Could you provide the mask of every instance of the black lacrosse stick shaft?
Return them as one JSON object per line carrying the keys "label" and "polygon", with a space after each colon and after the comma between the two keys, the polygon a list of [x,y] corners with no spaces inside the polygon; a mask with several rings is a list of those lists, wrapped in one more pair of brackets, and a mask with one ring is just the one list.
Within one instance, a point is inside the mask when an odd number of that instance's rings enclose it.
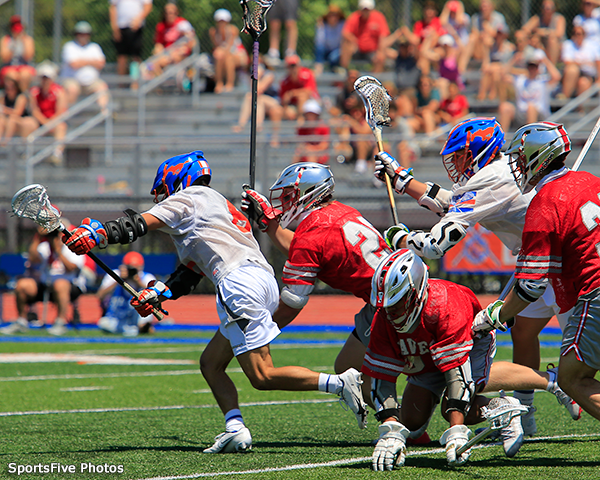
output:
{"label": "black lacrosse stick shaft", "polygon": [[253,59],[251,77],[251,86],[252,90],[251,99],[252,104],[251,113],[251,127],[250,150],[249,182],[251,190],[255,188],[256,145],[257,141],[256,139],[257,135],[257,96],[258,74],[259,52],[259,43],[256,38],[253,45]]}

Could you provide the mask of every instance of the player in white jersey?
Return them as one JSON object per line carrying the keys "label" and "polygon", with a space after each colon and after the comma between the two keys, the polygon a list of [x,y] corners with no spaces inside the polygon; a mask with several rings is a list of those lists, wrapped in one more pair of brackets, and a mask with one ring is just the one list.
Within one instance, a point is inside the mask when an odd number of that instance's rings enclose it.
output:
{"label": "player in white jersey", "polygon": [[252,438],[240,412],[236,387],[225,371],[234,355],[253,386],[259,390],[322,391],[339,395],[356,415],[365,410],[361,387],[361,375],[355,368],[338,375],[321,374],[299,366],[274,367],[268,344],[281,332],[271,316],[278,305],[279,293],[273,270],[262,254],[252,234],[250,223],[226,198],[208,186],[211,178],[211,170],[200,150],[168,159],[159,167],[152,190],[157,205],[141,215],[126,209],[127,216],[104,223],[86,217],[65,243],[75,253],[83,255],[96,246],[103,248],[112,243],[129,244],[152,229],[168,233],[175,245],[181,264],[165,283],[153,281],[130,302],[142,316],[150,315],[153,307],[160,308],[163,301],[189,294],[205,275],[215,284],[217,305],[221,325],[203,352],[200,361],[200,367],[225,417],[227,430],[218,436],[213,446],[204,450],[205,453],[234,452],[246,451],[252,447]]}
{"label": "player in white jersey", "polygon": [[[505,141],[501,125],[493,118],[478,117],[461,122],[452,129],[441,152],[444,165],[454,185],[451,192],[431,182],[422,183],[414,179],[411,169],[404,168],[385,151],[376,155],[376,177],[384,182],[386,173],[391,177],[395,191],[400,194],[407,193],[418,201],[420,205],[443,217],[428,233],[420,231],[410,231],[403,225],[393,226],[385,232],[386,239],[393,248],[409,248],[422,257],[438,259],[465,237],[468,229],[478,223],[495,234],[515,255],[519,252],[527,207],[534,193],[523,196],[515,184],[509,164],[509,157],[499,152]],[[568,314],[559,315],[552,288],[548,288],[544,295],[521,313],[511,331],[513,343],[513,362],[536,369],[540,368],[540,360],[538,335],[555,313],[560,320],[568,318]],[[492,378],[487,386],[496,389],[503,388],[495,379],[517,379],[520,385],[533,385],[521,389],[513,383],[515,394],[522,404],[533,405],[534,390],[530,388],[546,388],[556,394],[561,403],[565,405],[574,419],[579,419],[581,408],[555,387],[556,369],[552,368],[544,375],[549,382],[547,388],[537,373],[527,382],[520,371],[518,375],[511,374],[513,366],[499,361],[492,369]],[[525,435],[532,435],[537,431],[533,411],[522,419]]]}

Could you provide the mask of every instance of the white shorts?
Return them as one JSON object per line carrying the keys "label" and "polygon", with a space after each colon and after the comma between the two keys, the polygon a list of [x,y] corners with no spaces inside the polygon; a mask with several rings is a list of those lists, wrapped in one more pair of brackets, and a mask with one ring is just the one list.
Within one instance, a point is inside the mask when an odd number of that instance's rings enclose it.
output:
{"label": "white shorts", "polygon": [[279,335],[280,331],[272,316],[279,303],[279,292],[277,283],[274,277],[261,267],[253,265],[245,265],[228,274],[217,286],[217,312],[221,321],[220,332],[230,343],[235,356],[266,345]]}
{"label": "white shorts", "polygon": [[579,297],[565,328],[563,334],[561,349],[561,356],[565,355],[572,350],[576,353],[577,359],[593,369],[600,371],[600,354],[598,350],[598,345],[600,345],[600,288],[589,293]]}
{"label": "white shorts", "polygon": [[549,284],[544,293],[538,300],[528,305],[524,310],[520,312],[519,316],[527,318],[547,318],[549,319],[556,315],[561,329],[563,332],[569,317],[573,310],[560,315],[560,308],[556,303],[555,294],[551,285]]}

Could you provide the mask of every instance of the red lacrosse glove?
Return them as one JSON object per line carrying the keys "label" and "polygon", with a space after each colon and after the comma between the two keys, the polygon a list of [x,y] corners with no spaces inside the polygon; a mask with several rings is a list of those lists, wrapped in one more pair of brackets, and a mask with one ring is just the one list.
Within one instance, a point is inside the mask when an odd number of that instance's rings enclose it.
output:
{"label": "red lacrosse glove", "polygon": [[172,291],[162,282],[153,281],[150,281],[145,289],[139,292],[138,298],[132,298],[130,303],[142,317],[147,317],[153,313],[153,308],[161,309],[161,303],[158,297],[161,295],[167,298],[172,298]]}
{"label": "red lacrosse glove", "polygon": [[62,239],[63,242],[70,250],[79,255],[83,255],[91,251],[95,246],[99,246],[99,248],[106,248],[108,244],[108,240],[106,231],[102,223],[97,220],[92,219],[88,217],[83,220],[81,225],[72,231],[70,236],[64,235]]}
{"label": "red lacrosse glove", "polygon": [[274,209],[266,197],[254,190],[249,188],[249,185],[243,185],[244,190],[242,194],[241,208],[242,212],[246,214],[250,220],[254,221],[262,232],[266,231],[270,221],[277,218],[282,213],[278,210]]}

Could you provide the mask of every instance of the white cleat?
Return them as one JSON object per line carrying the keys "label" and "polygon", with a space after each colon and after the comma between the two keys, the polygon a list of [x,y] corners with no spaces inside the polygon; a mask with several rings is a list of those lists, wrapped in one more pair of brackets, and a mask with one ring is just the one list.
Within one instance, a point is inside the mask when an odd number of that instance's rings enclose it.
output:
{"label": "white cleat", "polygon": [[[524,433],[520,416],[515,416],[508,425],[500,430],[500,435],[503,442],[503,446],[506,456],[510,458],[514,457],[518,452],[524,442]],[[497,406],[508,403],[515,405],[521,405],[518,399],[511,397],[499,397]]]}
{"label": "white cleat", "polygon": [[580,420],[582,409],[576,402],[561,389],[556,381],[558,371],[558,367],[554,367],[554,364],[549,364],[547,370],[550,377],[550,381],[551,385],[548,390],[551,393],[555,395],[559,404],[564,405],[571,416],[573,420]]}
{"label": "white cleat", "polygon": [[362,374],[352,367],[341,374],[340,373],[339,377],[343,384],[341,391],[338,394],[343,402],[354,412],[360,429],[364,429],[367,423],[366,419],[367,415],[367,407],[362,394]]}
{"label": "white cleat", "polygon": [[530,437],[534,435],[537,431],[537,427],[535,417],[534,415],[536,410],[534,406],[530,406],[530,411],[521,417],[521,422],[524,433],[524,436],[528,436]]}
{"label": "white cleat", "polygon": [[53,325],[49,328],[47,330],[48,333],[54,336],[61,336],[65,334],[68,330],[66,326],[63,322],[57,321],[55,321]]}
{"label": "white cleat", "polygon": [[25,333],[29,332],[29,325],[28,321],[24,318],[18,318],[17,320],[4,327],[0,329],[0,334],[11,335],[18,333]]}
{"label": "white cleat", "polygon": [[215,442],[213,446],[203,450],[204,453],[241,453],[246,452],[252,449],[252,438],[249,430],[247,427],[243,427],[242,429],[236,432],[225,432],[215,437]]}

